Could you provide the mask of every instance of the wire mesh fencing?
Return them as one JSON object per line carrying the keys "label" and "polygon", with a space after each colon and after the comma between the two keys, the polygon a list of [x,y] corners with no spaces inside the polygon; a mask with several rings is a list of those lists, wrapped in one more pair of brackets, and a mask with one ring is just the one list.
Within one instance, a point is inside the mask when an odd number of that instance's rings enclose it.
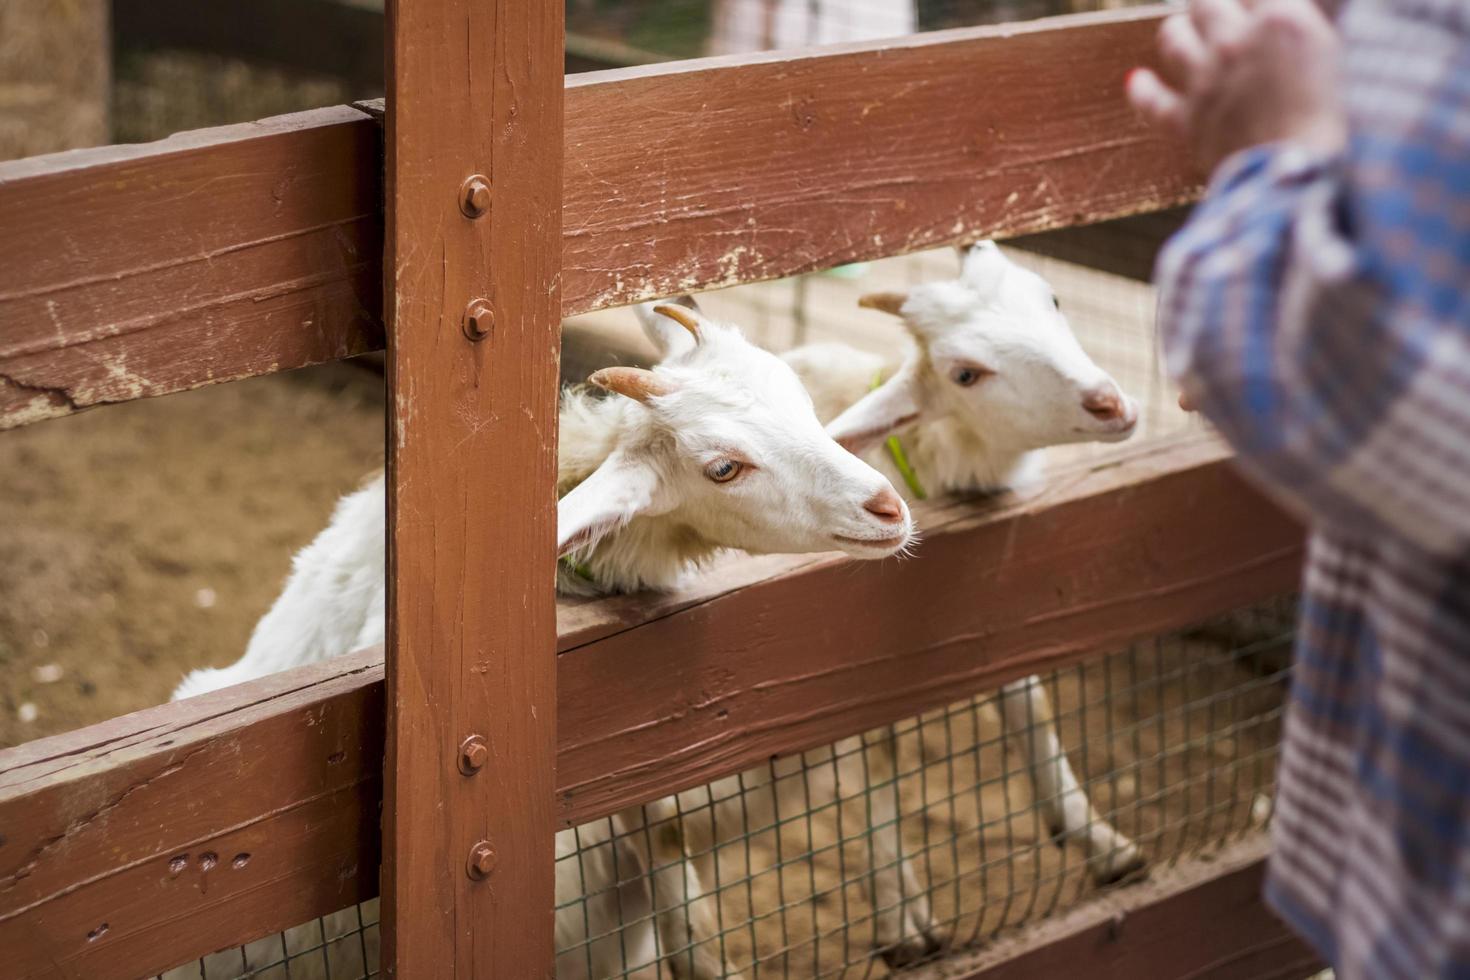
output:
{"label": "wire mesh fencing", "polygon": [[361,980],[378,976],[379,954],[379,900],[374,899],[236,948],[218,952],[160,974],[155,980],[341,980]]}
{"label": "wire mesh fencing", "polygon": [[[799,978],[884,977],[897,968],[985,944],[996,936],[1075,906],[1099,890],[1261,829],[1269,818],[1291,631],[1291,604],[1276,603],[1223,617],[1201,628],[1144,642],[1106,658],[1054,672],[1040,680],[1054,711],[1005,705],[1019,690],[971,699],[678,796],[674,813],[653,821],[652,834],[679,832],[695,873],[687,885],[658,881],[669,866],[642,867],[631,858],[611,880],[589,871],[585,846],[562,855],[561,862],[575,863],[579,889],[565,889],[559,915],[587,915],[588,903],[638,899],[624,931],[610,931],[561,951],[558,976],[599,977],[729,976]],[[663,945],[659,911],[683,902],[694,931]],[[1064,765],[1078,774],[1077,795],[1054,775]],[[592,846],[605,849],[627,843],[612,828]],[[698,955],[724,966],[700,969]],[[1054,724],[1060,742],[1050,742],[1044,730]]]}
{"label": "wire mesh fencing", "polygon": [[[1294,601],[1285,598],[1219,617],[1196,628],[1137,643],[1125,650],[796,755],[564,832],[556,841],[558,980],[884,977],[903,967],[984,945],[998,936],[1075,906],[1099,892],[1262,829],[1269,820],[1282,704],[1288,675]],[[378,975],[377,902],[372,902],[167,972],[161,980],[260,978],[352,980]]]}

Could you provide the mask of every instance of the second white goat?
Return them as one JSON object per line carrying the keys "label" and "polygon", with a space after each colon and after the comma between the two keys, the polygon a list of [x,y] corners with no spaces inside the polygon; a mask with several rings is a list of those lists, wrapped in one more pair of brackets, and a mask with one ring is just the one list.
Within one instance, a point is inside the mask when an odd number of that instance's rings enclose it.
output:
{"label": "second white goat", "polygon": [[[906,294],[866,295],[861,304],[900,316],[912,342],[889,358],[835,343],[812,344],[783,356],[801,378],[833,437],[883,471],[910,497],[1033,487],[1043,479],[1041,449],[1070,442],[1126,440],[1137,425],[1137,406],[1082,350],[1045,279],[1013,263],[990,241],[963,250],[959,279],[922,284]],[[902,965],[936,952],[945,942],[933,926],[928,900],[903,852],[891,738],[852,738],[679,795],[689,840],[705,866],[700,876],[709,879],[716,850],[754,827],[773,825],[777,804],[770,782],[802,789],[801,806],[833,792],[864,798],[872,874],[866,881],[875,911],[875,947],[892,966]],[[1093,880],[1104,885],[1141,870],[1145,862],[1136,844],[1101,818],[1083,790],[1063,750],[1048,697],[1037,676],[1006,684],[996,698],[1004,731],[1018,743],[1034,784],[1036,802],[1055,838],[1082,844]],[[657,318],[642,317],[649,338],[665,353],[679,352],[688,342]],[[836,785],[815,786],[816,774],[834,770]],[[897,453],[885,444],[893,435],[902,437]]]}

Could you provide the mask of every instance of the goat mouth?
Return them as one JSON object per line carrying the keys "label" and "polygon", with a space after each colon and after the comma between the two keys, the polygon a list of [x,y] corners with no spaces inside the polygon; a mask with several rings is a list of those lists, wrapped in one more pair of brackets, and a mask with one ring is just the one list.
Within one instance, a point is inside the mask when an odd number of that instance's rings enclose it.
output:
{"label": "goat mouth", "polygon": [[910,534],[907,530],[884,538],[859,538],[841,535],[832,535],[833,540],[845,545],[858,547],[867,550],[880,550],[884,552],[892,552],[902,547],[909,540]]}
{"label": "goat mouth", "polygon": [[1118,441],[1131,436],[1137,427],[1137,417],[1124,422],[1105,423],[1099,428],[1075,428],[1073,431],[1082,436],[1103,441]]}

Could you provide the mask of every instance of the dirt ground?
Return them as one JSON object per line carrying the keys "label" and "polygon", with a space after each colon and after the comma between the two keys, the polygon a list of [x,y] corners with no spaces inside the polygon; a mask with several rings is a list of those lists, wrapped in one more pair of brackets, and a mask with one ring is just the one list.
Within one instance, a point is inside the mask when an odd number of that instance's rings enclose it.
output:
{"label": "dirt ground", "polygon": [[350,364],[333,365],[118,406],[0,434],[0,747],[63,731],[165,701],[185,671],[203,664],[222,665],[238,657],[255,622],[278,593],[293,553],[323,527],[336,498],[383,460],[382,378]]}

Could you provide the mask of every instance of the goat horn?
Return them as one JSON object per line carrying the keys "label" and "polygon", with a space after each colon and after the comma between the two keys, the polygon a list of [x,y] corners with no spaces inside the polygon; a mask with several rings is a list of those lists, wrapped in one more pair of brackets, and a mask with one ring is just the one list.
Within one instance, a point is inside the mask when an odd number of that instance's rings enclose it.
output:
{"label": "goat horn", "polygon": [[675,321],[685,328],[692,336],[696,344],[701,344],[704,340],[701,327],[697,317],[686,306],[667,304],[661,304],[653,307],[653,311]]}
{"label": "goat horn", "polygon": [[897,316],[901,315],[900,310],[908,298],[906,293],[887,292],[866,294],[859,298],[858,303],[860,307],[879,310]]}
{"label": "goat horn", "polygon": [[672,393],[675,389],[670,383],[649,370],[634,367],[616,366],[598,370],[589,377],[589,382],[596,386],[643,403],[654,397],[660,397]]}

